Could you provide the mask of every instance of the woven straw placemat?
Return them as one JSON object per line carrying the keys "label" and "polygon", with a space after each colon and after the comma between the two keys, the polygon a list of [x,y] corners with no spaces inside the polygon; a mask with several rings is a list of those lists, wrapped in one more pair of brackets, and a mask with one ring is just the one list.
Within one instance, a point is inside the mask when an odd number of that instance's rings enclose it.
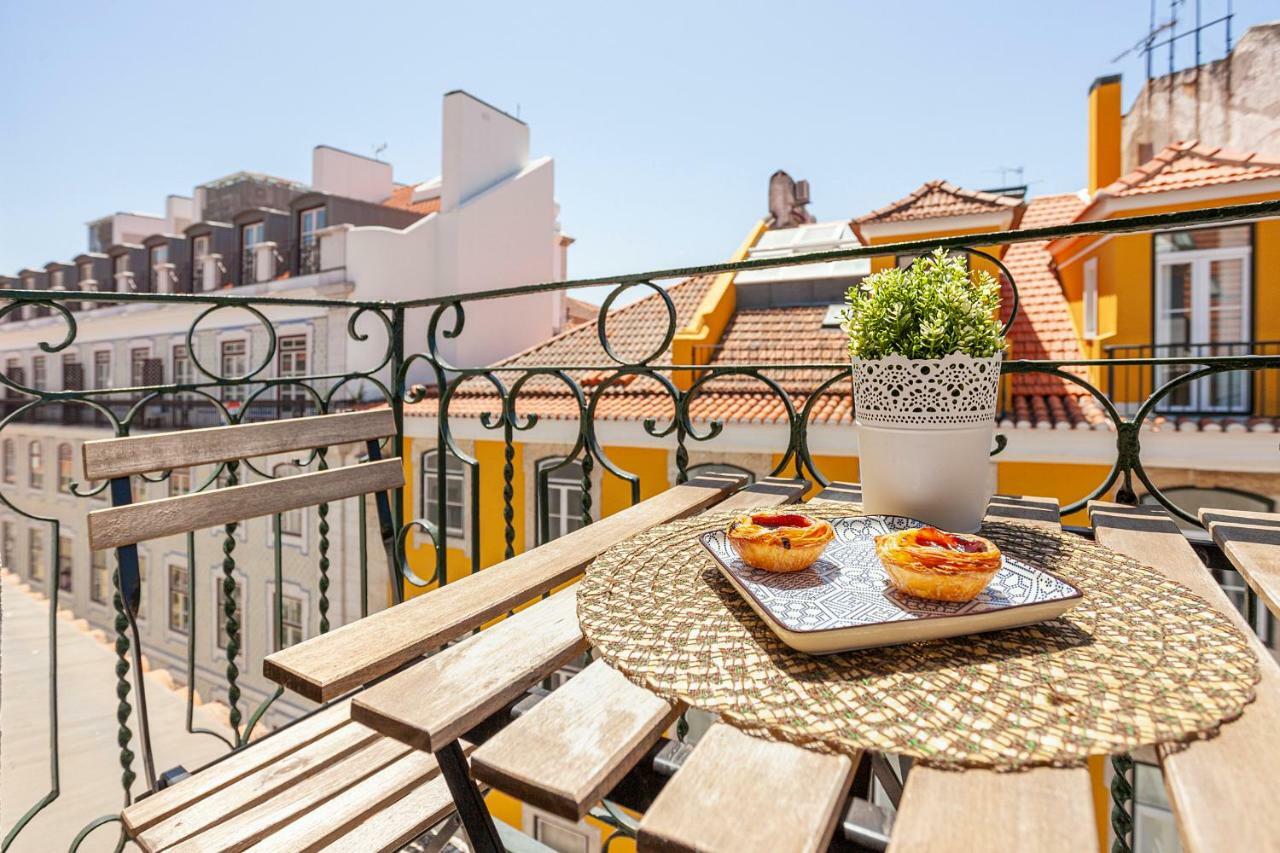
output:
{"label": "woven straw placemat", "polygon": [[[1035,765],[1070,765],[1090,756],[1197,737],[1236,717],[1253,697],[1259,674],[1255,655],[1240,632],[1202,599],[1137,562],[1081,538],[1013,523],[988,523],[981,532],[1006,552],[1061,576],[1084,591],[1084,601],[1062,618],[1025,628],[825,656],[809,656],[786,647],[722,576],[695,537],[704,531],[725,528],[738,513],[711,513],[661,526],[610,548],[589,567],[578,591],[578,613],[585,635],[611,665],[657,694],[719,715],[727,722],[750,733],[826,752],[852,753],[865,749],[911,756],[938,766],[1014,769]],[[802,511],[831,519],[852,514],[847,506],[815,502]]]}

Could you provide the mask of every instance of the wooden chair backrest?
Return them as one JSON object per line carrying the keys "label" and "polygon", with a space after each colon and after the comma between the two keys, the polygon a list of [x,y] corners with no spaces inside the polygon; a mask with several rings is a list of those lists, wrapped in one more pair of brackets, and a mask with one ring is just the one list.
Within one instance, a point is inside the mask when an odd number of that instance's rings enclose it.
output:
{"label": "wooden chair backrest", "polygon": [[[125,546],[160,537],[284,512],[335,500],[391,490],[405,485],[400,458],[379,459],[378,441],[395,434],[394,418],[389,408],[368,411],[92,441],[83,446],[85,476],[92,480],[110,479],[114,507],[92,511],[88,517],[90,547],[94,551]],[[370,461],[363,464],[132,504],[129,477],[133,475],[325,447],[364,441],[370,449]]]}

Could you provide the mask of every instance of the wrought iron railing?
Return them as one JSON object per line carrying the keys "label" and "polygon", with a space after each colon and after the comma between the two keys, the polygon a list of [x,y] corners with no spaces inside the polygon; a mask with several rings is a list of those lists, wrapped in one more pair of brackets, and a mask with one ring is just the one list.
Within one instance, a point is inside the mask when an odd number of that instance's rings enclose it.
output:
{"label": "wrought iron railing", "polygon": [[[1144,364],[1131,362],[1152,359],[1257,356],[1280,356],[1280,340],[1199,343],[1107,345],[1104,349],[1107,358],[1114,362],[1106,367],[1104,391],[1122,410],[1135,407],[1164,384],[1188,371],[1188,364]],[[1161,400],[1155,411],[1159,414],[1182,418],[1203,417],[1280,418],[1280,376],[1268,373],[1228,372],[1179,385]]]}
{"label": "wrought iron railing", "polygon": [[[534,489],[538,531],[548,531],[548,487],[570,471],[581,483],[581,524],[598,518],[592,490],[607,474],[623,481],[633,503],[641,497],[641,477],[611,457],[600,411],[615,396],[649,386],[653,408],[642,424],[648,442],[663,441],[673,457],[677,482],[688,480],[693,450],[715,450],[726,430],[723,421],[701,415],[701,402],[722,387],[750,388],[773,403],[785,434],[766,473],[799,476],[824,484],[834,478],[810,442],[823,398],[850,394],[848,360],[776,363],[672,362],[668,354],[681,325],[675,303],[659,282],[693,276],[884,255],[917,254],[936,247],[975,253],[967,236],[781,257],[394,302],[196,292],[191,294],[4,292],[0,322],[26,306],[46,309],[51,317],[17,326],[4,322],[5,335],[37,328],[39,354],[73,354],[80,344],[81,326],[102,314],[71,311],[66,302],[191,306],[193,316],[184,339],[191,362],[181,380],[136,387],[84,388],[94,364],[82,354],[76,382],[33,388],[20,372],[1,376],[0,442],[17,434],[25,422],[97,424],[100,436],[334,411],[348,406],[388,404],[394,413],[399,446],[404,449],[406,407],[434,417],[433,518],[413,518],[403,490],[394,495],[395,517],[400,520],[396,573],[407,586],[426,587],[447,583],[450,517],[448,496],[460,470],[466,514],[462,532],[472,572],[484,566],[481,533],[500,529],[506,557],[522,549],[516,538],[516,445],[541,423],[536,401],[552,389],[566,402],[571,437],[550,464],[537,466]],[[1002,368],[1008,380],[1039,374],[1061,380],[1094,406],[1113,452],[1113,462],[1097,484],[1063,503],[1066,515],[1105,495],[1135,503],[1140,489],[1188,524],[1198,524],[1193,514],[1164,495],[1144,465],[1142,436],[1166,402],[1194,383],[1228,374],[1273,380],[1280,372],[1280,353],[1268,346],[1263,351],[1197,352],[1071,361],[1006,360]],[[599,356],[574,363],[452,364],[443,352],[448,342],[467,339],[467,307],[488,300],[598,285],[612,285],[594,332]],[[370,346],[367,362],[283,377],[277,375],[278,338],[272,312],[299,307],[319,309],[343,327],[347,347]],[[983,246],[1101,233],[1129,233],[1280,217],[1280,201],[982,235]],[[266,714],[286,700],[280,688],[253,697],[240,688],[248,665],[238,639],[242,615],[232,602],[222,611],[228,643],[222,661],[231,722],[227,749],[244,746]],[[452,404],[466,396],[480,400],[479,426],[502,444],[501,513],[482,517],[479,508],[480,461],[456,439]],[[114,596],[117,747],[123,803],[138,796],[133,744],[138,719],[130,700],[130,643],[119,593]],[[0,480],[0,509],[49,530],[43,583],[51,615],[59,610],[60,526],[69,521],[43,508],[6,469]],[[4,850],[60,795],[59,698],[62,689],[57,668],[57,631],[48,637],[50,754],[47,789],[31,792],[30,807],[5,830]],[[216,354],[200,348],[210,316],[231,311],[248,312],[244,323],[258,339],[243,369],[223,374]],[[653,296],[659,309],[643,352],[624,352],[624,340],[612,341],[609,310],[623,294],[639,289]],[[185,538],[189,588],[185,602],[187,731],[220,738],[196,725],[192,714],[199,615],[195,533]],[[334,548],[329,506],[321,505],[311,559],[319,584],[321,632],[330,628],[330,573]],[[220,466],[183,488],[199,491],[278,475],[252,458]],[[1170,372],[1165,382],[1136,388],[1142,399],[1116,404],[1114,380],[1102,389],[1088,377],[1127,369]],[[369,611],[369,568],[364,502],[358,502],[357,543],[342,550],[356,561],[361,593],[353,618]],[[240,540],[235,524],[218,533],[222,548],[221,579],[237,577]],[[81,498],[77,518],[101,502],[107,484],[74,483],[68,496]],[[435,553],[434,567],[416,572],[406,552],[416,530]],[[274,589],[282,589],[282,518],[271,519]],[[88,820],[70,844],[74,850],[90,833],[119,821],[115,814]],[[270,617],[275,644],[283,642],[283,596],[277,595]],[[296,465],[318,469],[335,458],[319,450]],[[44,463],[46,481],[60,477],[53,458]],[[411,317],[426,315],[426,328],[407,328]],[[993,258],[1009,280],[1016,312],[1016,280]],[[143,477],[148,482],[169,482],[170,474]],[[424,385],[409,381],[424,370],[430,380]]]}

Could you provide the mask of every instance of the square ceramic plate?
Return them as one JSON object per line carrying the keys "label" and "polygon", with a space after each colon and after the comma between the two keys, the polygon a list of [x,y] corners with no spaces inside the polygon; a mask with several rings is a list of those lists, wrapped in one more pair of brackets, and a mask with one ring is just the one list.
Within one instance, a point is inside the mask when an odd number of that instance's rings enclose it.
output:
{"label": "square ceramic plate", "polygon": [[1018,627],[1049,620],[1067,612],[1083,598],[1081,592],[1069,583],[1022,561],[1005,555],[1000,569],[985,590],[969,603],[940,602],[903,595],[893,588],[875,551],[874,537],[887,532],[924,526],[921,522],[902,516],[870,516],[832,519],[835,536],[815,565],[796,573],[772,573],[747,566],[734,551],[724,531],[710,531],[699,537],[725,576],[762,619],[790,647],[813,655],[944,638]]}

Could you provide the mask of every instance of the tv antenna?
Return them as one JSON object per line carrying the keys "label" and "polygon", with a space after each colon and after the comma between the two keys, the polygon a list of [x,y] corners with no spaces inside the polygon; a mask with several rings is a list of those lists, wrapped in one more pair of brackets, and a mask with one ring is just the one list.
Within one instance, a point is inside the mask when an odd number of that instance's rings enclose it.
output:
{"label": "tv antenna", "polygon": [[[1024,166],[1000,166],[988,171],[1001,173],[1001,186],[1020,186],[1024,184]],[[1009,181],[1010,175],[1014,175],[1014,181]]]}
{"label": "tv antenna", "polygon": [[[1167,20],[1157,22],[1156,0],[1150,0],[1149,13],[1149,24],[1147,33],[1130,47],[1113,58],[1112,63],[1117,63],[1136,52],[1144,55],[1147,80],[1152,79],[1154,55],[1157,49],[1167,47],[1168,65],[1168,74],[1172,75],[1175,70],[1175,47],[1178,40],[1191,36],[1194,41],[1194,68],[1202,65],[1201,35],[1203,31],[1223,23],[1225,34],[1225,56],[1230,54],[1232,47],[1232,23],[1234,15],[1232,0],[1225,0],[1225,13],[1207,21],[1202,20],[1202,0],[1194,0],[1194,26],[1182,32],[1177,31],[1179,20],[1179,8],[1186,5],[1186,0],[1170,0]],[[1163,36],[1163,40],[1156,41]]]}
{"label": "tv antenna", "polygon": [[374,146],[374,151],[373,156],[375,160],[381,160],[380,155],[388,148],[388,144],[384,142],[382,144]]}

